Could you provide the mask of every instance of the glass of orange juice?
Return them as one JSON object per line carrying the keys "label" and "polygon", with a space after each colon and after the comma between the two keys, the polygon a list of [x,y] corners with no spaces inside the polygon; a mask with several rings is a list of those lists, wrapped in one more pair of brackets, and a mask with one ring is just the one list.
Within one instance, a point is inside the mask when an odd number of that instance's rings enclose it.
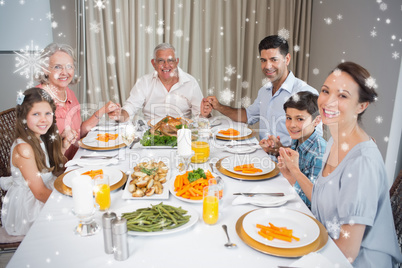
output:
{"label": "glass of orange juice", "polygon": [[196,164],[200,163],[204,163],[208,160],[210,153],[209,137],[210,135],[208,131],[198,131],[198,134],[195,136],[196,140],[192,141],[191,145],[191,149],[195,152],[191,159],[191,162]]}
{"label": "glass of orange juice", "polygon": [[95,201],[100,210],[104,211],[109,209],[111,204],[109,178],[107,174],[100,174],[94,177],[94,189]]}
{"label": "glass of orange juice", "polygon": [[215,224],[218,220],[219,214],[219,190],[217,186],[218,185],[212,185],[204,187],[203,192],[203,219],[205,223],[211,225]]}

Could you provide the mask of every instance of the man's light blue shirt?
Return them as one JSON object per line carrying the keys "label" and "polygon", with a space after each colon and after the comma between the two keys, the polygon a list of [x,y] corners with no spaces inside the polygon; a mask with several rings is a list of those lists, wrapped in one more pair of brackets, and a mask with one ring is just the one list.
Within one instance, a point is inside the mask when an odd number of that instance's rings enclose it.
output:
{"label": "man's light blue shirt", "polygon": [[[317,90],[310,86],[305,82],[295,77],[293,73],[290,71],[287,78],[276,93],[272,97],[272,84],[268,83],[262,87],[260,89],[257,97],[253,104],[246,108],[248,122],[247,123],[251,125],[260,122],[260,128],[259,133],[260,139],[266,139],[269,135],[280,136],[281,143],[285,146],[290,146],[291,142],[291,139],[285,125],[286,119],[285,112],[282,105],[294,94],[301,91],[309,91],[317,95],[318,95]],[[322,136],[322,124],[320,123],[316,128],[317,132]]]}

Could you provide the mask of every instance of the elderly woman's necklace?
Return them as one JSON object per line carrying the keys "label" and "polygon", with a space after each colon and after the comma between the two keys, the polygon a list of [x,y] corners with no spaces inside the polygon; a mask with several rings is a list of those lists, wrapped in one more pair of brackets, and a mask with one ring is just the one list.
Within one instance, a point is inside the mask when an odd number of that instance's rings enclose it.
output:
{"label": "elderly woman's necklace", "polygon": [[65,103],[67,100],[67,93],[65,90],[65,99],[63,100],[59,99],[56,94],[57,93],[53,92],[52,88],[47,85],[45,86],[47,90],[52,96],[53,97],[58,101],[62,103]]}

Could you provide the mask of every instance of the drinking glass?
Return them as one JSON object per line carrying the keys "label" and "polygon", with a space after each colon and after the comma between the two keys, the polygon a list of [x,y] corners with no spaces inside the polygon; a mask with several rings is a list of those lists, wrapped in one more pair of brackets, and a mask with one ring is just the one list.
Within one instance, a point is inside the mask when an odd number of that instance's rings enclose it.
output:
{"label": "drinking glass", "polygon": [[211,225],[215,224],[218,220],[219,214],[219,190],[217,186],[218,185],[212,185],[204,187],[203,192],[203,219],[205,223]]}
{"label": "drinking glass", "polygon": [[129,122],[125,127],[123,131],[122,132],[121,136],[124,143],[128,146],[130,145],[135,138],[136,134],[136,129],[132,122]]}
{"label": "drinking glass", "polygon": [[194,156],[191,158],[191,162],[199,164],[199,163],[203,163],[207,162],[208,159],[210,154],[210,144],[209,146],[210,133],[209,131],[201,130],[199,130],[197,134],[193,136],[195,140],[191,142],[191,148],[194,152]]}
{"label": "drinking glass", "polygon": [[101,174],[94,177],[94,189],[95,201],[101,211],[107,210],[110,208],[111,200],[110,193],[109,176],[106,174]]}
{"label": "drinking glass", "polygon": [[213,185],[217,186],[219,193],[219,199],[222,199],[223,195],[224,185],[223,179],[219,176],[217,176],[217,177],[209,179],[208,184],[209,186]]}

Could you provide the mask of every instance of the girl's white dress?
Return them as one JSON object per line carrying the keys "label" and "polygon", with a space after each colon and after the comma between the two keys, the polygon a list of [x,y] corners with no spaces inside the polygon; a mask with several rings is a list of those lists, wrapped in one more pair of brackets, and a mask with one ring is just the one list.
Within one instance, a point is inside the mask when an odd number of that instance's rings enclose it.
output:
{"label": "girl's white dress", "polygon": [[[19,169],[12,164],[12,157],[10,157],[11,177],[1,178],[9,181],[2,181],[2,187],[8,184],[6,195],[3,200],[2,210],[1,213],[2,225],[6,230],[9,235],[25,235],[33,223],[42,208],[44,203],[36,199],[28,186]],[[51,172],[41,174],[42,179],[47,188],[52,190],[54,189],[53,185],[55,177]],[[49,168],[49,158],[44,143],[41,141],[41,147],[45,154],[46,158],[46,164]],[[17,139],[13,144],[11,148],[11,156],[16,145],[26,142],[21,139]]]}

